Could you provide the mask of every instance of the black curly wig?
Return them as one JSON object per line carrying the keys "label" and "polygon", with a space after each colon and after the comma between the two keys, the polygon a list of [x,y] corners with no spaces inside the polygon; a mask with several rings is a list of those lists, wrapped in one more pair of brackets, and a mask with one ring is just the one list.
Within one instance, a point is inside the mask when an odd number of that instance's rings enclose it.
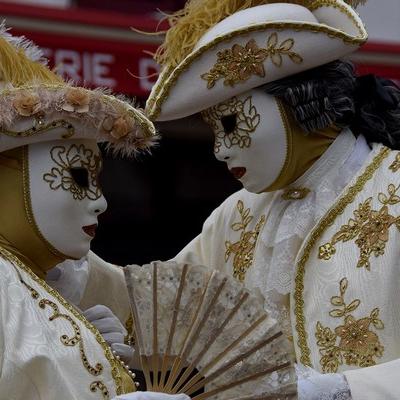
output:
{"label": "black curly wig", "polygon": [[305,132],[310,132],[328,127],[333,124],[341,128],[349,127],[355,135],[363,134],[369,143],[378,142],[395,149],[400,150],[400,89],[391,81],[372,75],[357,77],[353,66],[350,62],[336,61],[317,68],[263,86],[266,92],[281,99],[289,107],[298,123]]}

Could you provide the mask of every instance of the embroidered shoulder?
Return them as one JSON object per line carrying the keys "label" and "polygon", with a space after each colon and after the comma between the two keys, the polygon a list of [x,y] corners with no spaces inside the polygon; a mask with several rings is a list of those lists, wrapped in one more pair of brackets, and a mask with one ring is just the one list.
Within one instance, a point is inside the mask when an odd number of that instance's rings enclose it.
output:
{"label": "embroidered shoulder", "polygon": [[[12,268],[18,276],[18,280],[29,292],[32,298],[37,302],[37,306],[45,312],[48,307],[51,310],[48,319],[52,324],[57,325],[57,320],[66,320],[70,325],[72,335],[64,333],[60,336],[60,343],[73,351],[77,346],[80,357],[82,366],[91,375],[93,380],[87,388],[92,392],[98,392],[103,400],[110,399],[111,393],[105,384],[101,379],[104,371],[104,367],[99,361],[92,366],[87,357],[82,335],[81,326],[91,331],[104,353],[105,357],[109,363],[111,368],[111,374],[114,381],[117,395],[122,394],[124,389],[123,377],[121,372],[126,373],[125,366],[120,360],[116,358],[96,327],[87,321],[78,310],[61,297],[59,293],[47,285],[46,282],[38,277],[15,256],[5,249],[0,247],[0,255],[11,264]],[[21,273],[22,271],[26,273],[30,279],[52,297],[52,301],[48,298],[42,297],[40,293],[25,280]],[[60,305],[62,305],[69,313],[61,312]],[[134,374],[130,373],[130,381],[133,382]]]}
{"label": "embroidered shoulder", "polygon": [[253,230],[248,228],[250,223],[253,221],[254,217],[250,213],[250,208],[246,209],[242,200],[239,200],[236,207],[239,214],[240,219],[235,222],[231,225],[231,229],[235,232],[240,232],[239,240],[233,243],[230,241],[225,241],[225,262],[228,262],[232,254],[233,256],[233,276],[240,281],[243,282],[247,271],[251,266],[253,261],[254,253],[259,234],[264,225],[266,220],[266,216],[262,215],[256,224]]}
{"label": "embroidered shoulder", "polygon": [[386,246],[389,240],[390,231],[393,225],[400,231],[400,216],[395,216],[390,213],[390,207],[394,205],[400,204],[400,186],[390,184],[387,190],[387,194],[383,193],[379,193],[378,200],[382,207],[378,210],[373,210],[372,205],[373,198],[371,197],[359,205],[357,209],[353,213],[354,217],[349,219],[348,223],[342,226],[338,232],[334,235],[330,241],[319,248],[319,259],[327,261],[331,259],[336,252],[336,245],[340,242],[344,243],[354,241],[359,249],[360,253],[359,259],[357,265],[358,268],[365,268],[369,271],[371,267],[370,260],[371,255],[378,257],[384,255]]}
{"label": "embroidered shoulder", "polygon": [[321,322],[317,322],[315,335],[321,356],[320,363],[324,373],[334,373],[338,371],[339,367],[344,364],[351,366],[366,367],[372,366],[376,364],[376,358],[382,358],[384,349],[377,334],[372,328],[376,330],[380,330],[384,329],[384,324],[379,317],[380,309],[376,308],[372,310],[369,316],[360,319],[356,319],[353,314],[362,303],[359,299],[353,300],[348,305],[345,301],[345,296],[348,286],[348,282],[347,278],[343,278],[340,283],[340,294],[331,298],[330,302],[334,308],[328,314],[333,318],[342,318],[344,322],[333,330],[328,327],[324,327]]}

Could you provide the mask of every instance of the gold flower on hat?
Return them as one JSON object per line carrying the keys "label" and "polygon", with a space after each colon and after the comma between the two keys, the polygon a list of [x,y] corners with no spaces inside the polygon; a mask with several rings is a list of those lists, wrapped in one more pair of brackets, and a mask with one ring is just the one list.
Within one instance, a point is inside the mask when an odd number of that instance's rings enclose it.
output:
{"label": "gold flower on hat", "polygon": [[15,109],[19,115],[24,116],[31,116],[39,112],[41,108],[41,102],[39,96],[33,91],[24,90],[22,91],[18,91],[15,96],[12,103]]}
{"label": "gold flower on hat", "polygon": [[89,111],[90,96],[87,91],[81,88],[69,88],[65,95],[65,101],[62,107],[63,110],[69,112],[85,113]]}
{"label": "gold flower on hat", "polygon": [[231,69],[238,69],[239,79],[243,81],[247,80],[250,76],[254,74],[264,78],[265,74],[265,71],[263,63],[266,57],[266,50],[259,48],[255,40],[251,39],[244,47],[238,44],[235,44],[232,49],[234,59],[230,67]]}
{"label": "gold flower on hat", "polygon": [[201,78],[207,81],[207,88],[211,90],[219,79],[224,79],[224,85],[233,86],[240,82],[244,82],[254,75],[261,77],[265,77],[265,61],[270,58],[274,66],[281,67],[283,62],[283,58],[287,57],[294,63],[299,64],[303,62],[303,58],[297,53],[292,50],[295,44],[294,39],[289,38],[279,43],[278,33],[274,32],[268,37],[266,48],[259,47],[254,39],[249,40],[245,45],[235,44],[230,48],[222,50],[217,53],[217,61],[210,71],[201,75]]}

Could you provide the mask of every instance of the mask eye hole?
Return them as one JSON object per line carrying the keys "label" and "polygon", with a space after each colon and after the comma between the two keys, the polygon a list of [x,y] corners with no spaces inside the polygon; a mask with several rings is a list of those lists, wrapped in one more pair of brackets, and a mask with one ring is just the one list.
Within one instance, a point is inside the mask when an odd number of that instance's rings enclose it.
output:
{"label": "mask eye hole", "polygon": [[89,174],[87,169],[83,167],[74,167],[69,170],[72,177],[77,185],[83,188],[89,188]]}
{"label": "mask eye hole", "polygon": [[221,123],[224,129],[226,135],[227,134],[233,133],[236,127],[237,123],[237,114],[232,114],[228,115],[221,117]]}

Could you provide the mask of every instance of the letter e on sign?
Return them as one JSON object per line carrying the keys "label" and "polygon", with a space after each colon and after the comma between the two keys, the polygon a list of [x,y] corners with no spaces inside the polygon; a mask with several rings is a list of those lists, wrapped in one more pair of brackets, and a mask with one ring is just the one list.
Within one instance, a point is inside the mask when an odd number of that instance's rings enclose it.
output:
{"label": "letter e on sign", "polygon": [[96,86],[100,86],[112,88],[116,87],[117,83],[115,79],[110,76],[111,66],[114,63],[115,59],[114,55],[110,54],[98,53],[94,53],[92,57],[92,83]]}

